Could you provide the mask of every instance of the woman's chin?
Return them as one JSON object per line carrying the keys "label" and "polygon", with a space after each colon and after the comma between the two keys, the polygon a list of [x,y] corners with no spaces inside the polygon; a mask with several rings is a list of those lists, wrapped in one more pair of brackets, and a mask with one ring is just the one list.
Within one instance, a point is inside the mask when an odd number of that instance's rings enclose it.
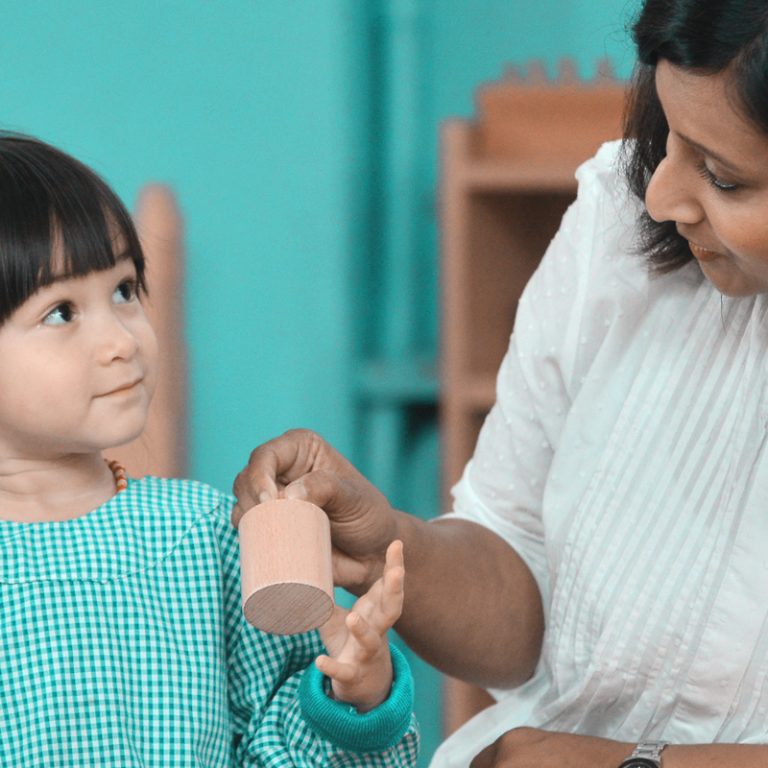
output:
{"label": "woman's chin", "polygon": [[732,264],[723,259],[712,262],[699,262],[699,266],[707,280],[723,295],[732,298],[743,298],[766,292],[768,292],[768,279],[764,282],[745,274]]}

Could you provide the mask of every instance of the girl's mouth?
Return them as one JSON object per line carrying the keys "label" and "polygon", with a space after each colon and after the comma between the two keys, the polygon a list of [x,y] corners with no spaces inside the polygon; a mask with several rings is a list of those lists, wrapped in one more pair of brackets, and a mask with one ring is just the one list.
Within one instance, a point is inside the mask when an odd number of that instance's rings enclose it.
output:
{"label": "girl's mouth", "polygon": [[101,397],[105,397],[115,395],[132,392],[138,384],[142,383],[143,379],[138,379],[134,381],[126,384],[125,384],[105,393],[102,394]]}

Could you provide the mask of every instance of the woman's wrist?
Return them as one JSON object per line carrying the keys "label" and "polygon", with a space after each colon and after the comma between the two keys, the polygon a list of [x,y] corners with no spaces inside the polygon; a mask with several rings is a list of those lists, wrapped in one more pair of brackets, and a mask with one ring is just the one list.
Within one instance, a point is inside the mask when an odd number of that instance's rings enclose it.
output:
{"label": "woman's wrist", "polygon": [[408,559],[414,547],[414,522],[424,524],[421,520],[401,511],[391,508],[389,514],[393,517],[386,533],[382,533],[380,543],[373,550],[359,560],[359,576],[354,582],[340,583],[336,586],[342,586],[353,594],[359,596],[368,591],[383,574],[386,561],[386,552],[391,542],[398,540],[402,541],[409,575],[418,564],[418,557],[413,557],[409,562]]}
{"label": "woman's wrist", "polygon": [[670,744],[663,752],[661,764],[663,768],[764,768],[768,763],[768,745],[720,744],[698,744],[688,745]]}
{"label": "woman's wrist", "polygon": [[619,768],[661,768],[662,764],[662,753],[669,744],[665,741],[649,741],[640,741],[628,757],[620,763]]}

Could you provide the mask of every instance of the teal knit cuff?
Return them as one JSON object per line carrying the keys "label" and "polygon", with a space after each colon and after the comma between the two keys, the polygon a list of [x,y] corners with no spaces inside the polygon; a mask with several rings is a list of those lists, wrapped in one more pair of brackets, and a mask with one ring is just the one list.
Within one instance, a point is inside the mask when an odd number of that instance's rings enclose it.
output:
{"label": "teal knit cuff", "polygon": [[356,752],[376,752],[385,750],[397,744],[408,730],[413,709],[414,687],[410,669],[404,656],[394,646],[390,646],[393,669],[393,684],[388,698],[377,707],[365,713],[359,713],[354,706],[330,698],[324,688],[324,677],[313,663],[305,671],[299,687],[299,701],[305,719],[318,735],[343,749]]}

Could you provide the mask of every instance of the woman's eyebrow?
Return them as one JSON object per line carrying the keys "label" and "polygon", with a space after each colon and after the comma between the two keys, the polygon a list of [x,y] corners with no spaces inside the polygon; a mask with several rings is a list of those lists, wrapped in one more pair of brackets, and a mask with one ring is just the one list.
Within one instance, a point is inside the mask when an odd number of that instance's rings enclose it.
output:
{"label": "woman's eyebrow", "polygon": [[728,160],[715,151],[697,142],[683,134],[677,132],[677,135],[687,144],[701,153],[710,157],[725,168],[738,175],[745,172],[732,162]]}

